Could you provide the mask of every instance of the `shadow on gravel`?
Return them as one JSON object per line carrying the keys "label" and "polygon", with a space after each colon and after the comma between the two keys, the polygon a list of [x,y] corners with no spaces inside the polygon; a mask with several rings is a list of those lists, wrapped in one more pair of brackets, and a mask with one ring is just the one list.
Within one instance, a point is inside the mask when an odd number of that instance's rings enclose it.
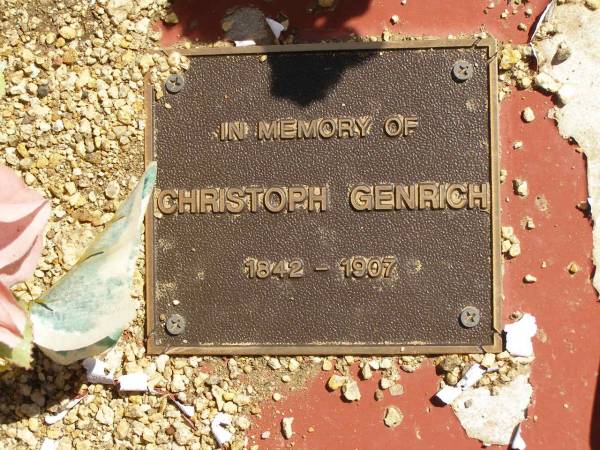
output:
{"label": "shadow on gravel", "polygon": [[82,386],[86,381],[85,372],[80,363],[75,363],[69,366],[61,366],[54,363],[38,350],[34,348],[33,361],[33,366],[30,370],[15,368],[0,374],[0,389],[3,401],[0,405],[0,424],[8,424],[39,415],[39,419],[43,422],[45,414],[53,414],[61,410],[58,406],[63,400],[71,400],[81,393]]}

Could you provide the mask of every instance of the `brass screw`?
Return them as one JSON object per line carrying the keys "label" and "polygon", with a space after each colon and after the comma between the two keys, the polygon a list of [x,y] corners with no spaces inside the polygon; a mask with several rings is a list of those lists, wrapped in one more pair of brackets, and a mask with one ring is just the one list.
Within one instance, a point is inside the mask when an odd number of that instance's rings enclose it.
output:
{"label": "brass screw", "polygon": [[455,80],[461,82],[465,81],[472,78],[474,69],[472,64],[470,62],[463,60],[459,60],[454,63],[452,70],[452,74]]}
{"label": "brass screw", "polygon": [[475,327],[479,324],[480,320],[480,311],[476,308],[472,306],[467,306],[461,311],[460,316],[460,322],[464,327],[469,328]]}
{"label": "brass screw", "polygon": [[165,83],[165,88],[169,93],[174,94],[180,92],[183,88],[184,84],[185,84],[183,76],[179,74],[171,74],[167,79]]}
{"label": "brass screw", "polygon": [[168,333],[175,336],[181,334],[185,329],[186,322],[184,318],[178,314],[172,314],[167,320],[165,326]]}

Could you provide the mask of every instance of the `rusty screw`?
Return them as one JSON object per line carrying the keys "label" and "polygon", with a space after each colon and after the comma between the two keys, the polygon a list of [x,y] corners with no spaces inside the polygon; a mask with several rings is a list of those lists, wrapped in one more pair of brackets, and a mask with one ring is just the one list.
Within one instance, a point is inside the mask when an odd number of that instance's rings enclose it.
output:
{"label": "rusty screw", "polygon": [[180,92],[183,88],[184,84],[185,84],[183,76],[179,74],[171,74],[167,79],[165,83],[165,88],[169,93],[174,94]]}
{"label": "rusty screw", "polygon": [[473,70],[473,66],[470,62],[463,60],[457,60],[453,66],[452,70],[452,74],[455,80],[459,82],[462,82],[472,78],[474,69]]}
{"label": "rusty screw", "polygon": [[469,328],[475,327],[479,324],[480,320],[480,311],[476,308],[472,306],[467,306],[461,311],[460,316],[460,322],[464,327]]}
{"label": "rusty screw", "polygon": [[165,325],[168,333],[175,336],[181,334],[185,329],[186,321],[181,315],[177,314],[172,314],[167,320]]}

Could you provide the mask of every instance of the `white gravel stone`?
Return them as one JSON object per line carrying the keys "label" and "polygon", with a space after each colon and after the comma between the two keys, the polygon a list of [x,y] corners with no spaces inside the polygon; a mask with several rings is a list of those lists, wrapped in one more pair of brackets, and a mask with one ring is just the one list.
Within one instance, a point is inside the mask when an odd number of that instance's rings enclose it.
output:
{"label": "white gravel stone", "polygon": [[186,386],[188,381],[190,381],[183,375],[179,374],[175,374],[171,382],[171,391],[174,392],[181,392],[186,390]]}
{"label": "white gravel stone", "polygon": [[282,427],[282,433],[285,439],[289,439],[293,436],[293,431],[292,426],[294,419],[293,417],[286,417],[282,419],[281,429]]}
{"label": "white gravel stone", "polygon": [[185,426],[181,425],[177,430],[174,435],[174,438],[177,443],[178,444],[184,446],[189,443],[193,436],[192,432]]}
{"label": "white gravel stone", "polygon": [[30,447],[28,448],[34,448],[38,445],[38,440],[33,433],[29,430],[25,428],[20,428],[17,432],[17,438],[25,443]]}
{"label": "white gravel stone", "polygon": [[397,427],[401,423],[403,419],[403,415],[401,411],[397,407],[393,406],[386,407],[384,418],[384,424],[389,427]]}
{"label": "white gravel stone", "polygon": [[378,360],[374,359],[369,362],[370,367],[374,370],[379,370],[380,368],[380,363]]}
{"label": "white gravel stone", "polygon": [[251,425],[250,421],[247,417],[243,416],[241,416],[237,418],[236,423],[237,427],[241,430],[246,430],[251,427],[249,426]]}
{"label": "white gravel stone", "polygon": [[525,197],[529,194],[528,185],[527,181],[518,179],[513,180],[513,186],[515,191],[517,195],[524,197]]}
{"label": "white gravel stone", "polygon": [[390,395],[395,396],[399,396],[403,394],[404,392],[404,390],[403,385],[399,384],[393,384],[389,389],[389,391]]}
{"label": "white gravel stone", "polygon": [[105,194],[107,198],[112,199],[114,199],[118,197],[120,192],[120,186],[117,181],[113,180],[108,183],[108,184],[105,190]]}
{"label": "white gravel stone", "polygon": [[24,180],[27,185],[32,185],[35,181],[36,180],[35,176],[28,172],[25,175]]}
{"label": "white gravel stone", "polygon": [[165,369],[166,365],[169,360],[169,356],[165,354],[160,354],[155,360],[156,368],[159,373],[163,373]]}
{"label": "white gravel stone", "polygon": [[521,248],[520,243],[513,243],[508,251],[509,256],[511,257],[515,257],[520,255],[521,253]]}
{"label": "white gravel stone", "polygon": [[361,396],[360,390],[356,381],[352,380],[346,383],[342,388],[342,393],[344,398],[349,401],[356,401],[360,400]]}
{"label": "white gravel stone", "polygon": [[347,377],[341,375],[335,374],[328,379],[327,386],[330,390],[336,390],[341,388],[347,381]]}
{"label": "white gravel stone", "polygon": [[380,365],[381,369],[385,369],[384,370],[392,368],[393,362],[392,358],[386,357],[387,358],[383,358]]}
{"label": "white gravel stone", "polygon": [[544,91],[549,93],[553,93],[557,92],[560,88],[561,84],[551,76],[545,72],[541,72],[535,76],[534,80],[537,87]]}
{"label": "white gravel stone", "polygon": [[135,29],[137,32],[143,34],[147,34],[148,30],[149,30],[150,20],[149,18],[144,17],[136,22]]}
{"label": "white gravel stone", "polygon": [[235,403],[231,401],[228,401],[224,403],[223,408],[222,407],[223,412],[230,414],[234,414],[238,412],[238,408],[236,404]]}
{"label": "white gravel stone", "polygon": [[114,421],[115,414],[113,410],[107,405],[104,404],[100,406],[96,415],[96,420],[100,423],[106,425],[113,425]]}
{"label": "white gravel stone", "polygon": [[71,40],[75,38],[77,34],[75,29],[73,27],[69,26],[64,26],[59,29],[59,33],[61,37],[62,37],[66,40]]}
{"label": "white gravel stone", "polygon": [[537,282],[537,277],[531,274],[526,274],[523,279],[525,283],[533,283]]}
{"label": "white gravel stone", "polygon": [[133,2],[130,0],[109,0],[106,6],[106,10],[111,17],[115,24],[120,24],[126,19],[128,15],[132,10],[134,6]]}
{"label": "white gravel stone", "polygon": [[299,361],[294,358],[291,358],[289,364],[288,368],[291,372],[295,372],[300,366],[300,365]]}
{"label": "white gravel stone", "polygon": [[366,364],[362,367],[361,372],[361,377],[366,380],[371,379],[373,375],[372,370],[369,364]]}
{"label": "white gravel stone", "polygon": [[391,387],[394,383],[393,381],[388,378],[381,378],[379,385],[380,384],[381,389],[385,390]]}
{"label": "white gravel stone", "polygon": [[483,358],[480,364],[484,367],[487,368],[491,368],[495,363],[495,355],[492,353],[486,353]]}
{"label": "white gravel stone", "polygon": [[529,123],[535,120],[535,115],[532,109],[533,108],[527,107],[522,111],[522,118],[525,122]]}

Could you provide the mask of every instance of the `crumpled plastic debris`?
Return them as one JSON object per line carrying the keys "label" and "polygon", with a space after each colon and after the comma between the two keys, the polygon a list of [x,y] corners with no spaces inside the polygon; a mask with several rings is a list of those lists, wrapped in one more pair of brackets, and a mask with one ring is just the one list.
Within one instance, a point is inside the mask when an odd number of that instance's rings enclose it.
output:
{"label": "crumpled plastic debris", "polygon": [[114,371],[109,371],[106,364],[102,361],[98,359],[90,357],[85,359],[82,363],[82,366],[86,369],[87,373],[87,379],[88,383],[101,384],[114,384]]}
{"label": "crumpled plastic debris", "polygon": [[508,447],[514,450],[525,450],[527,446],[521,434],[521,429],[520,425],[517,425],[513,433],[511,441]]}
{"label": "crumpled plastic debris", "polygon": [[136,303],[131,299],[130,290],[138,252],[139,237],[147,205],[151,196],[157,172],[156,163],[152,162],[148,167],[142,179],[116,213],[112,221],[86,250],[75,266],[42,296],[42,304],[34,304],[31,309],[34,341],[47,356],[59,364],[68,364],[101,353],[114,346],[124,330],[136,316]]}
{"label": "crumpled plastic debris", "polygon": [[546,19],[546,16],[550,15],[556,6],[556,0],[551,0],[548,4],[536,22],[534,29],[531,35],[530,44],[529,44],[537,65],[538,57],[536,47],[532,43],[535,39],[539,29]]}
{"label": "crumpled plastic debris", "polygon": [[149,392],[150,390],[148,385],[149,379],[148,375],[143,372],[137,372],[132,374],[123,375],[118,379],[119,389],[120,392],[128,391],[133,392]]}
{"label": "crumpled plastic debris", "polygon": [[272,19],[267,17],[266,21],[274,35],[276,39],[280,39],[279,38],[281,34],[285,29],[285,26],[275,20]]}
{"label": "crumpled plastic debris", "polygon": [[64,409],[60,412],[54,415],[46,415],[44,419],[45,423],[49,425],[55,424],[63,419],[67,415],[69,411],[85,398],[87,394],[78,397],[68,402]]}
{"label": "crumpled plastic debris", "polygon": [[193,406],[189,405],[185,405],[178,401],[173,398],[172,400],[175,405],[180,409],[180,411],[188,417],[191,418],[193,417],[195,413],[195,409]]}
{"label": "crumpled plastic debris", "polygon": [[528,357],[533,355],[533,349],[532,338],[537,334],[537,326],[535,317],[530,314],[525,313],[519,321],[505,325],[504,330],[506,334],[506,349],[511,355],[516,356]]}
{"label": "crumpled plastic debris", "polygon": [[253,40],[242,40],[240,41],[234,41],[236,47],[243,47],[256,45],[256,42]]}
{"label": "crumpled plastic debris", "polygon": [[220,447],[231,440],[234,435],[224,427],[232,423],[232,417],[228,414],[220,412],[215,416],[211,422],[211,430]]}
{"label": "crumpled plastic debris", "polygon": [[44,440],[41,445],[40,450],[57,450],[59,446],[59,441],[48,438],[44,438]]}
{"label": "crumpled plastic debris", "polygon": [[449,386],[447,385],[442,388],[436,393],[435,397],[437,398],[445,404],[450,404],[462,393],[462,389],[458,387],[454,386]]}
{"label": "crumpled plastic debris", "polygon": [[477,383],[488,370],[479,365],[476,364],[471,366],[465,374],[458,383],[457,385],[464,390],[471,387]]}
{"label": "crumpled plastic debris", "polygon": [[465,390],[475,385],[482,377],[485,373],[494,371],[497,369],[486,369],[476,363],[475,365],[471,366],[465,374],[459,381],[456,386],[445,386],[436,393],[435,397],[446,404],[451,404]]}

